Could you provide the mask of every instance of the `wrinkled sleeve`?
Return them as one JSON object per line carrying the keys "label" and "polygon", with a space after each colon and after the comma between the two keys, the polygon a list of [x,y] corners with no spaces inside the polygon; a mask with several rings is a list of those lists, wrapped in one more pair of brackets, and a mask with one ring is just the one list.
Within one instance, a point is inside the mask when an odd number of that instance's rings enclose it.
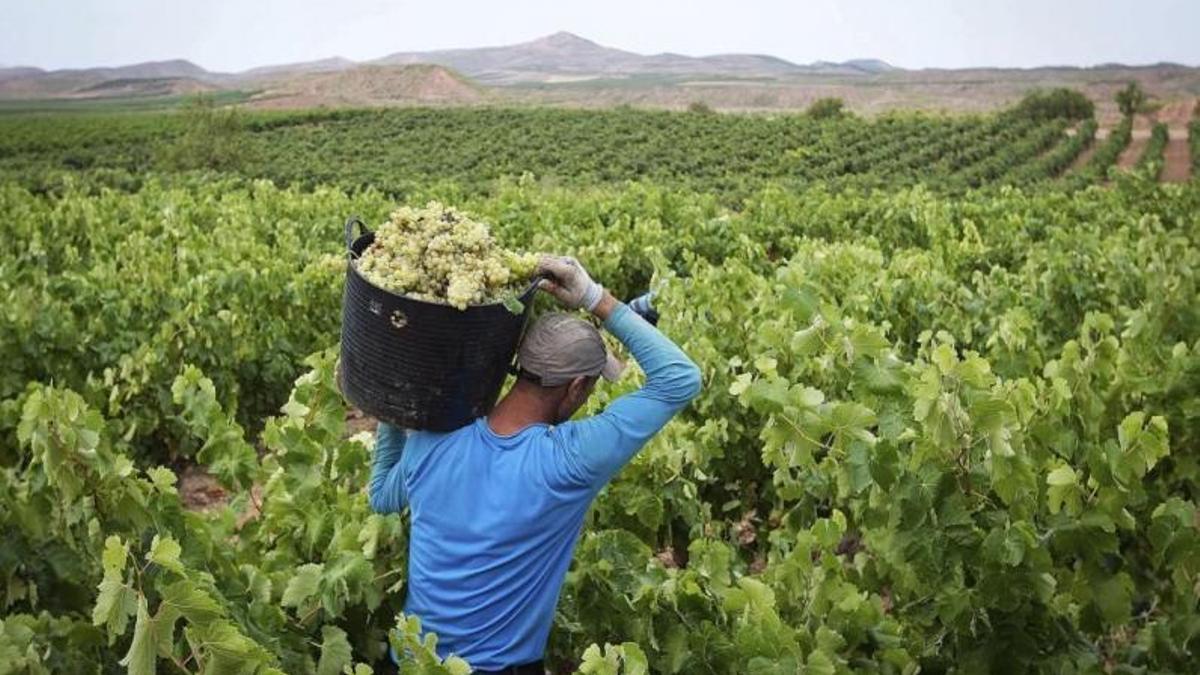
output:
{"label": "wrinkled sleeve", "polygon": [[400,512],[408,504],[401,464],[406,438],[406,430],[382,422],[377,426],[374,454],[369,489],[369,504],[373,511],[384,514]]}
{"label": "wrinkled sleeve", "polygon": [[601,414],[563,425],[563,470],[574,481],[599,490],[677,413],[699,394],[701,387],[700,369],[672,341],[622,303],[605,322],[605,328],[625,345],[646,375],[644,387],[614,400]]}

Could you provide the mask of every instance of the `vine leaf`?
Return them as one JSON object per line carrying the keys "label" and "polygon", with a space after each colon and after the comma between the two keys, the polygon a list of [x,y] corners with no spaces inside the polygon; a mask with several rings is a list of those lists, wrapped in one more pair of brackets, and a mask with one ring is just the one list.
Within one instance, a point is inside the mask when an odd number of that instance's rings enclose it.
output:
{"label": "vine leaf", "polygon": [[129,675],[154,675],[156,668],[157,650],[158,642],[156,621],[149,616],[146,598],[142,596],[137,599],[137,617],[133,638],[128,652],[119,664],[125,666]]}
{"label": "vine leaf", "polygon": [[152,541],[150,550],[147,554],[147,560],[178,574],[183,575],[185,570],[179,559],[181,548],[178,542],[169,536],[165,537],[156,534]]}
{"label": "vine leaf", "polygon": [[321,628],[322,640],[320,657],[317,667],[317,675],[339,675],[346,668],[352,665],[352,649],[343,630],[335,626],[326,625]]}
{"label": "vine leaf", "polygon": [[285,588],[280,604],[285,607],[298,607],[318,592],[321,576],[324,568],[323,564],[309,563],[298,567]]}

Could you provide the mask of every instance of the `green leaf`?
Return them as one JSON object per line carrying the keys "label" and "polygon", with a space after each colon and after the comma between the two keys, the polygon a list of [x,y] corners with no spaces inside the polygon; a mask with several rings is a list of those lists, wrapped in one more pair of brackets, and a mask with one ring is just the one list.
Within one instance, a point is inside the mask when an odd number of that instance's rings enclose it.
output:
{"label": "green leaf", "polygon": [[816,409],[825,399],[824,393],[817,389],[809,387],[798,387],[793,390],[791,400],[792,404],[801,409]]}
{"label": "green leaf", "polygon": [[1118,427],[1118,437],[1121,450],[1132,462],[1133,478],[1141,478],[1161,459],[1169,455],[1169,435],[1166,420],[1160,416],[1154,416],[1147,423],[1145,412],[1134,412],[1125,417]]}
{"label": "green leaf", "polygon": [[106,575],[99,584],[99,592],[92,614],[92,624],[98,626],[105,625],[109,636],[110,645],[117,636],[123,635],[127,627],[129,617],[135,614],[137,610],[137,593],[123,583],[119,577],[115,578]]}
{"label": "green leaf", "polygon": [[972,404],[970,411],[970,415],[973,425],[981,432],[988,434],[998,431],[1013,419],[1014,412],[1012,407],[1005,399],[988,397],[979,400]]}
{"label": "green leaf", "polygon": [[102,554],[102,564],[104,572],[106,576],[111,575],[119,577],[123,574],[128,556],[128,546],[124,544],[119,536],[115,535],[110,535],[105,542],[105,548]]}
{"label": "green leaf", "polygon": [[1009,455],[996,455],[991,458],[990,467],[990,479],[993,487],[1006,505],[1012,506],[1024,501],[1033,499],[1039,488],[1029,457],[1015,454]]}
{"label": "green leaf", "polygon": [[785,379],[777,376],[754,380],[745,392],[748,400],[752,406],[756,409],[768,412],[780,409],[788,405],[790,401],[789,392],[790,387]]}
{"label": "green leaf", "polygon": [[1071,515],[1076,515],[1082,510],[1082,497],[1078,484],[1078,479],[1073,468],[1064,464],[1047,474],[1047,505],[1051,513],[1057,513],[1065,507]]}
{"label": "green leaf", "polygon": [[369,560],[373,559],[376,553],[379,541],[381,529],[384,522],[383,516],[377,514],[373,514],[367,518],[365,523],[359,532],[357,540],[361,546],[362,553],[365,558]]}
{"label": "green leaf", "polygon": [[164,537],[156,534],[152,541],[150,549],[146,556],[147,560],[180,575],[184,574],[184,569],[179,559],[181,552],[181,547],[174,539],[168,536]]}
{"label": "green leaf", "polygon": [[603,652],[597,644],[592,643],[584,652],[577,672],[587,675],[620,675],[620,667],[619,652],[611,645],[605,645]]}
{"label": "green leaf", "polygon": [[504,306],[512,315],[520,315],[524,313],[525,309],[525,304],[514,294],[506,294],[500,299]]}
{"label": "green leaf", "polygon": [[344,669],[352,665],[352,649],[343,630],[335,626],[326,625],[321,628],[322,638],[321,650],[317,670],[317,675],[338,675]]}
{"label": "green leaf", "polygon": [[145,596],[137,598],[137,618],[134,630],[134,635],[128,652],[119,664],[125,666],[129,675],[154,675],[156,668],[158,641],[155,621],[150,617]]}
{"label": "green leaf", "polygon": [[945,342],[935,347],[931,355],[931,360],[937,367],[943,376],[948,375],[952,373],[957,362],[957,356],[953,347]]}
{"label": "green leaf", "polygon": [[310,563],[297,567],[294,574],[289,580],[282,595],[281,606],[297,608],[318,592],[324,567],[322,564]]}
{"label": "green leaf", "polygon": [[281,411],[286,417],[297,419],[304,419],[311,411],[309,407],[304,405],[292,397],[282,406]]}
{"label": "green leaf", "polygon": [[658,666],[668,673],[673,674],[681,672],[691,656],[691,652],[689,648],[688,631],[682,624],[674,624],[668,628],[666,637],[662,644],[662,659]]}
{"label": "green leaf", "polygon": [[626,642],[621,645],[621,649],[623,657],[624,675],[646,675],[650,672],[647,658],[644,652],[638,644],[633,642]]}
{"label": "green leaf", "polygon": [[184,632],[190,644],[199,646],[206,657],[204,673],[211,673],[215,675],[226,673],[257,673],[262,667],[273,664],[273,657],[263,646],[241,633],[237,627],[225,620],[217,620],[205,625],[189,625]]}
{"label": "green leaf", "polygon": [[834,445],[844,449],[849,442],[855,440],[871,445],[875,445],[876,437],[866,428],[874,425],[876,421],[875,413],[869,408],[860,404],[851,402],[838,402],[832,406],[827,423],[834,436]]}
{"label": "green leaf", "polygon": [[160,492],[166,494],[176,494],[177,492],[175,487],[177,479],[175,473],[168,468],[159,466],[150,469],[147,473],[156,489]]}
{"label": "green leaf", "polygon": [[1047,484],[1053,487],[1072,486],[1077,484],[1077,478],[1073,468],[1067,465],[1063,465],[1058,468],[1050,472],[1047,476]]}
{"label": "green leaf", "polygon": [[790,350],[795,358],[808,357],[822,350],[823,344],[822,337],[826,327],[824,320],[819,316],[814,319],[813,324],[807,328],[795,332],[790,342]]}
{"label": "green leaf", "polygon": [[753,381],[753,373],[743,373],[738,375],[730,385],[728,391],[729,394],[736,397],[741,396],[751,385]]}
{"label": "green leaf", "polygon": [[159,610],[160,614],[167,608],[185,618],[193,624],[206,624],[220,618],[222,610],[219,604],[205,591],[189,580],[182,579],[169,585],[162,589],[162,603]]}
{"label": "green leaf", "polygon": [[102,557],[103,577],[98,588],[98,596],[92,612],[93,626],[106,625],[110,645],[119,636],[124,634],[128,624],[128,619],[137,612],[137,593],[124,583],[124,572],[128,557],[128,548],[117,535],[111,535],[106,540]]}
{"label": "green leaf", "polygon": [[1094,601],[1104,619],[1111,624],[1121,625],[1129,621],[1133,591],[1133,581],[1126,573],[1121,573],[1094,585]]}
{"label": "green leaf", "polygon": [[724,603],[726,610],[733,612],[739,612],[747,610],[753,613],[762,613],[773,609],[775,605],[775,596],[770,587],[758,580],[748,577],[743,577],[737,580],[737,587],[725,591]]}
{"label": "green leaf", "polygon": [[816,650],[811,653],[806,661],[805,666],[803,671],[804,675],[835,675],[836,671],[836,667],[832,659],[826,654],[820,650]]}
{"label": "green leaf", "polygon": [[443,668],[451,675],[470,675],[472,669],[467,661],[455,655],[451,655],[444,660],[442,664]]}

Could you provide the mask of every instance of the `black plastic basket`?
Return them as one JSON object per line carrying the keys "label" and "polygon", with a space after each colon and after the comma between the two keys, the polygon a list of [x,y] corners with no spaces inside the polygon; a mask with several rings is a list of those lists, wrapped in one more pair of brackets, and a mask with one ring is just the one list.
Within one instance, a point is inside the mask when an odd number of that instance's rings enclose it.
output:
{"label": "black plastic basket", "polygon": [[[358,272],[354,262],[374,240],[374,233],[366,229],[359,217],[349,218],[344,229],[349,256],[343,306],[341,341],[341,388],[347,400],[365,412],[381,420],[406,428],[445,431],[456,429],[489,412],[494,405],[521,338],[537,282],[533,282],[520,298],[526,308],[516,315],[501,303],[471,306],[464,310],[398,295],[373,285]],[[355,224],[361,229],[358,238],[353,237]]]}

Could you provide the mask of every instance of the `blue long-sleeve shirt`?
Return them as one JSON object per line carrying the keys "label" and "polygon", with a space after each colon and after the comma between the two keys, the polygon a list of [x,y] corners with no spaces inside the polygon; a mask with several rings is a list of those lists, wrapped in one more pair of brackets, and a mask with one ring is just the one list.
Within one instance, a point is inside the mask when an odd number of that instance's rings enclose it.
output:
{"label": "blue long-sleeve shirt", "polygon": [[406,612],[421,618],[423,630],[437,633],[439,655],[457,654],[477,669],[494,670],[538,660],[543,655],[559,593],[590,502],[617,471],[701,389],[699,369],[675,344],[624,305],[618,305],[604,326],[628,348],[647,376],[643,388],[618,398],[597,416],[556,425],[534,424],[508,437],[493,432],[484,417],[450,433],[407,431],[379,424],[369,495],[372,508],[381,513],[397,512],[407,505],[411,512]]}

